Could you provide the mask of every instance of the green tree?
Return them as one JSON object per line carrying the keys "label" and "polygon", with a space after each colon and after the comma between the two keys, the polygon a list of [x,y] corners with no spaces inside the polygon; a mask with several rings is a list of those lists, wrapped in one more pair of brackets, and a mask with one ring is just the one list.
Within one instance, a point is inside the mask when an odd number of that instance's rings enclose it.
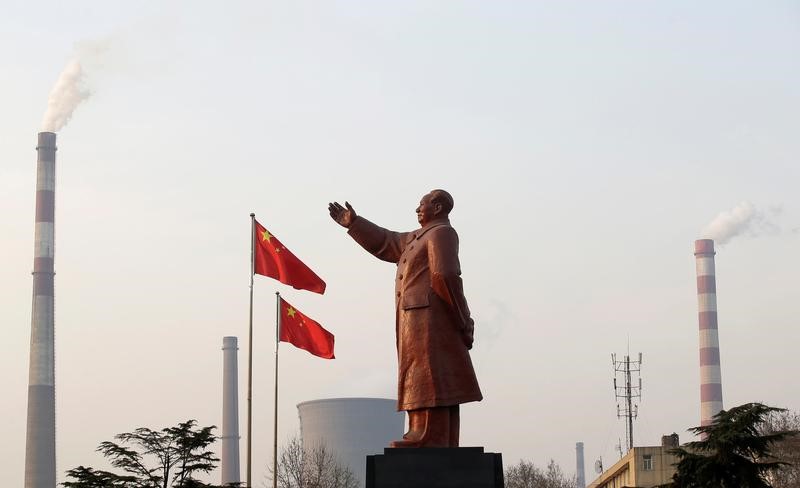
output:
{"label": "green tree", "polygon": [[70,488],[124,488],[141,486],[133,476],[120,476],[106,471],[96,470],[90,467],[80,466],[67,471],[68,478],[72,478],[75,481],[68,481],[61,484],[64,486]]}
{"label": "green tree", "polygon": [[66,488],[211,488],[216,487],[196,480],[195,475],[212,471],[219,460],[208,448],[216,439],[213,433],[214,426],[198,428],[195,420],[189,420],[176,426],[157,430],[142,427],[131,432],[115,435],[115,442],[109,441],[102,442],[96,450],[105,456],[113,467],[122,470],[123,475],[82,466],[67,471],[68,480],[61,484]]}
{"label": "green tree", "polygon": [[701,437],[700,441],[691,442],[673,451],[680,459],[676,466],[677,471],[670,486],[678,488],[771,488],[770,475],[786,463],[770,458],[772,446],[793,433],[792,431],[762,433],[758,430],[770,414],[784,410],[758,403],[749,403],[718,412],[710,425],[689,429]]}

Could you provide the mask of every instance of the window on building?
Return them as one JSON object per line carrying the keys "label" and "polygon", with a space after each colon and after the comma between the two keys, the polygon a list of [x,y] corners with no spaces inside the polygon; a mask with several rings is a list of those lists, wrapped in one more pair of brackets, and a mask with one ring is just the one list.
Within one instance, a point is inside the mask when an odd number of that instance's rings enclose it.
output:
{"label": "window on building", "polygon": [[652,457],[652,455],[643,455],[643,462],[642,469],[646,471],[653,470]]}

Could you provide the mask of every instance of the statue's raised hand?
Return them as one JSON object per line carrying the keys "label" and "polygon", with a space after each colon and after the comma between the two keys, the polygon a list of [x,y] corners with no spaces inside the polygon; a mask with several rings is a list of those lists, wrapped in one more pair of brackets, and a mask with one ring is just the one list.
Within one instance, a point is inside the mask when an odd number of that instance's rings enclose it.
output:
{"label": "statue's raised hand", "polygon": [[329,213],[333,220],[342,226],[348,228],[356,218],[357,214],[351,205],[346,200],[344,207],[337,202],[329,203]]}

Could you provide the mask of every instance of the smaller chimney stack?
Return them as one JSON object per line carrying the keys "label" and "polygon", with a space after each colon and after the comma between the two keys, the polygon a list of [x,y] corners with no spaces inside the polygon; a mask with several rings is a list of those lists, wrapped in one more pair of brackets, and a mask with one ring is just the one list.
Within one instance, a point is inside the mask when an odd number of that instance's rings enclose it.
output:
{"label": "smaller chimney stack", "polygon": [[576,488],[585,488],[585,479],[584,456],[584,446],[583,442],[576,442]]}
{"label": "smaller chimney stack", "polygon": [[221,453],[221,484],[237,483],[241,482],[240,475],[238,406],[238,342],[237,337],[223,337],[223,415],[221,440],[222,444]]}

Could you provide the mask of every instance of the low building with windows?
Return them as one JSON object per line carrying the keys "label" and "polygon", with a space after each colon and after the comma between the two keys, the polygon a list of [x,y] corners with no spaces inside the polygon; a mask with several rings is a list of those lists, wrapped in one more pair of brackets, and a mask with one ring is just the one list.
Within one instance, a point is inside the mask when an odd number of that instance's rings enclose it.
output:
{"label": "low building with windows", "polygon": [[678,446],[678,437],[676,433],[669,436],[662,436],[662,446],[633,447],[628,453],[591,483],[587,488],[653,488],[669,482],[676,471],[675,465],[680,459],[669,451]]}

